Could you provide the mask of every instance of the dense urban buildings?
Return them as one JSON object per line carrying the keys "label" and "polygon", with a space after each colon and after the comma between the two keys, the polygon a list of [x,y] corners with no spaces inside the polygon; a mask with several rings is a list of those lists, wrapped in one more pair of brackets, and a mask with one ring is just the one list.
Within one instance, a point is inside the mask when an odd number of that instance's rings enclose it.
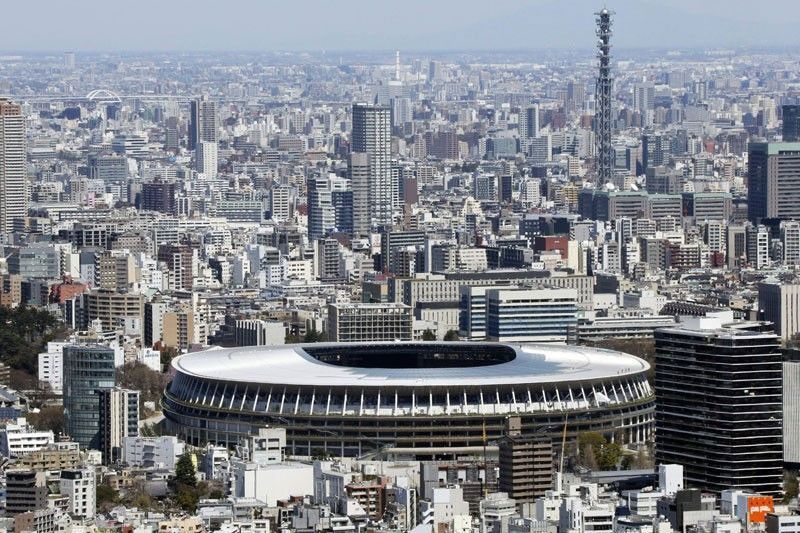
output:
{"label": "dense urban buildings", "polygon": [[[235,0],[223,9],[136,6],[124,24],[92,21],[98,10],[37,10],[23,2],[9,6],[0,42],[0,503],[0,531],[129,531],[508,533],[796,533],[798,522],[800,359],[800,63],[795,45],[772,48],[772,37],[792,25],[792,8],[738,9],[741,20],[728,17],[729,6],[648,5],[570,11],[556,2],[508,7],[404,3],[358,11],[349,2],[239,6]],[[234,51],[247,42],[267,43],[283,32],[304,45]],[[100,49],[134,35],[148,40],[139,53]],[[200,34],[203,50],[227,42],[216,52],[193,52],[191,36]],[[36,48],[58,39],[46,52],[19,52],[34,38]],[[548,30],[570,43],[560,50]],[[269,32],[248,28],[267,19]]]}

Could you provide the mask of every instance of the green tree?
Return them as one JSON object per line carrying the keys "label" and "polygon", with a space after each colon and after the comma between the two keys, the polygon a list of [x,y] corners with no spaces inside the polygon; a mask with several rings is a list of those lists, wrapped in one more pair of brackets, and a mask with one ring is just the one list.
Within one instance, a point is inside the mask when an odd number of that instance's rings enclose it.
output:
{"label": "green tree", "polygon": [[307,328],[307,330],[303,338],[303,343],[309,343],[322,342],[326,339],[324,333],[317,331],[315,326],[312,325],[310,329]]}
{"label": "green tree", "polygon": [[109,485],[105,484],[97,485],[96,492],[96,501],[98,506],[104,509],[110,508],[119,502],[119,493]]}
{"label": "green tree", "polygon": [[192,454],[186,451],[179,459],[176,465],[175,478],[176,484],[183,485],[194,488],[197,484],[196,473]]}
{"label": "green tree", "polygon": [[448,330],[444,336],[443,339],[445,341],[457,341],[459,340],[459,336],[458,331],[454,330]]}
{"label": "green tree", "polygon": [[798,478],[798,474],[796,471],[786,470],[784,473],[784,503],[789,503],[793,499],[798,497],[799,487]]}
{"label": "green tree", "polygon": [[432,330],[428,329],[427,329],[423,332],[422,337],[421,337],[423,341],[436,341],[437,339],[435,334]]}
{"label": "green tree", "polygon": [[586,467],[592,469],[610,470],[616,468],[622,456],[622,448],[619,444],[610,442],[601,434],[597,432],[584,432],[579,435],[578,440],[578,448],[580,452],[579,461]]}

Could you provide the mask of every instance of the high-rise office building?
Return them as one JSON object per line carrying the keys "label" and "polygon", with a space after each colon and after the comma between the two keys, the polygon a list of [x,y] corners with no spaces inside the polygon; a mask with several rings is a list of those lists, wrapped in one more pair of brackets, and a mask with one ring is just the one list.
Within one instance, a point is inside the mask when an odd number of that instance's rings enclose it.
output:
{"label": "high-rise office building", "polygon": [[334,231],[351,234],[353,226],[353,196],[348,180],[335,175],[330,175],[326,177],[318,177],[309,179],[307,183],[308,199],[308,229],[309,239],[313,241],[325,236]]}
{"label": "high-rise office building", "polygon": [[100,389],[97,393],[99,397],[99,406],[100,450],[102,454],[104,464],[110,464],[121,460],[125,437],[138,437],[139,409],[139,391],[125,389],[115,387],[110,389]]}
{"label": "high-rise office building", "polygon": [[[368,210],[370,214],[370,224],[375,226],[392,224],[394,212],[399,204],[399,190],[396,182],[391,179],[390,165],[391,151],[391,134],[390,111],[388,107],[356,103],[353,107],[353,125],[351,145],[351,152],[366,154],[369,171],[368,180]],[[362,194],[356,195],[354,186],[354,201],[363,201]]]}
{"label": "high-rise office building", "polygon": [[749,146],[748,163],[748,219],[757,224],[764,219],[800,219],[800,142],[751,142]]}
{"label": "high-rise office building", "polygon": [[178,124],[178,118],[173,116],[174,117],[168,117],[165,122],[165,136],[164,149],[167,151],[171,151],[176,152],[180,146],[180,138]]}
{"label": "high-rise office building", "polygon": [[655,331],[656,353],[655,378],[656,402],[656,464],[683,464],[687,486],[717,492],[732,488],[746,488],[765,495],[782,495],[782,366],[779,340],[766,323],[752,322],[732,323],[732,312],[725,316],[694,317],[685,321],[681,327],[659,329]]}
{"label": "high-rise office building", "polygon": [[218,141],[218,124],[216,102],[210,100],[207,95],[203,95],[202,97],[192,100],[190,104],[190,115],[188,137],[188,149],[194,150],[199,142],[203,141],[217,143]]}
{"label": "high-rise office building", "polygon": [[217,177],[218,163],[218,146],[216,142],[206,141],[199,141],[196,146],[195,153],[195,167],[198,173],[202,173],[206,179],[214,179]]}
{"label": "high-rise office building", "polygon": [[113,349],[99,345],[69,345],[63,349],[63,386],[65,425],[67,434],[83,447],[89,449],[100,449],[100,415],[99,411],[100,401],[98,391],[113,388],[115,384],[115,354]]}
{"label": "high-rise office building", "polygon": [[350,180],[353,197],[353,234],[356,236],[364,236],[369,234],[371,225],[369,191],[370,170],[368,154],[362,153],[351,153],[348,162],[348,173]]}
{"label": "high-rise office building", "polygon": [[26,160],[25,118],[20,105],[13,103],[7,99],[0,97],[0,232],[8,233],[14,230],[14,221],[23,219],[27,215],[28,203],[28,192]]}
{"label": "high-rise office building", "polygon": [[63,57],[64,65],[65,70],[74,70],[76,65],[76,57],[74,52],[69,51],[64,53]]}
{"label": "high-rise office building", "polygon": [[783,142],[800,142],[800,105],[784,105],[782,108],[783,123],[782,128],[782,138]]}
{"label": "high-rise office building", "polygon": [[531,105],[521,110],[519,118],[519,137],[525,139],[537,137],[539,132],[539,105]]}

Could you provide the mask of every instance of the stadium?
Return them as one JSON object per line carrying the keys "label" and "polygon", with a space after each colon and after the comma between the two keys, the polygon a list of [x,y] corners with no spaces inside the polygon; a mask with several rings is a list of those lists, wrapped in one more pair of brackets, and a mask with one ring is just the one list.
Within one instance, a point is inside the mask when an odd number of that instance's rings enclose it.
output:
{"label": "stadium", "polygon": [[335,343],[218,349],[181,355],[172,361],[174,375],[161,400],[169,428],[195,446],[209,443],[236,446],[244,436],[266,425],[285,427],[287,432],[287,454],[306,456],[328,455],[358,457],[377,452],[415,459],[454,458],[485,453],[502,437],[507,416],[519,416],[524,433],[550,434],[560,440],[565,426],[569,440],[584,431],[597,431],[629,443],[646,442],[652,434],[655,395],[647,380],[648,363],[632,355],[594,348],[550,345],[519,345],[473,342]]}

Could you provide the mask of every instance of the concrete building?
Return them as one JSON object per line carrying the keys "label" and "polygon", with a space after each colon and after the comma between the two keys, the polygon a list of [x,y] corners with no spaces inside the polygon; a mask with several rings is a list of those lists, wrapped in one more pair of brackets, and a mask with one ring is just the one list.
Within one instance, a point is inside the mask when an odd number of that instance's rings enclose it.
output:
{"label": "concrete building", "polygon": [[800,142],[753,142],[749,144],[748,159],[748,217],[755,225],[765,219],[800,219]]}
{"label": "concrete building", "polygon": [[486,336],[488,340],[500,342],[566,342],[568,330],[576,324],[577,292],[573,289],[491,289],[486,292]]}
{"label": "concrete building", "polygon": [[766,282],[758,284],[758,306],[763,315],[763,319],[773,323],[775,331],[784,342],[794,338],[800,330],[800,284],[781,283],[777,282]]}
{"label": "concrete building", "polygon": [[153,468],[173,471],[178,460],[185,453],[185,444],[176,437],[172,436],[146,437],[140,436],[128,436],[123,439],[122,455],[121,460],[125,465],[136,468]]}
{"label": "concrete building", "polygon": [[237,346],[251,346],[274,345],[280,345],[285,343],[286,333],[286,329],[282,322],[253,319],[243,319],[241,320],[236,320],[234,327],[234,341]]}
{"label": "concrete building", "polygon": [[412,309],[408,305],[393,303],[378,303],[374,304],[360,303],[350,303],[346,304],[328,304],[328,339],[335,342],[378,341],[412,341],[413,323]]}
{"label": "concrete building", "polygon": [[19,418],[14,422],[7,422],[0,430],[0,455],[11,459],[19,458],[29,453],[43,449],[53,442],[54,436],[52,431],[37,431],[28,424],[25,418]]}
{"label": "concrete building", "polygon": [[[370,223],[374,226],[391,225],[395,211],[399,206],[399,185],[391,180],[390,164],[391,152],[391,111],[388,107],[364,104],[354,104],[352,110],[352,125],[351,152],[366,154],[369,171],[368,188],[368,210],[370,214]],[[354,202],[363,200],[362,195],[356,195],[354,190]],[[359,206],[358,210],[363,212],[363,207]]]}
{"label": "concrete building", "polygon": [[532,503],[537,498],[544,496],[547,491],[553,489],[553,470],[554,461],[552,441],[548,436],[523,435],[521,431],[521,422],[519,417],[511,416],[506,421],[506,434],[499,444],[499,489],[515,500],[520,503]]}
{"label": "concrete building", "polygon": [[47,481],[45,472],[41,471],[10,469],[6,471],[5,510],[7,516],[46,508],[48,503],[48,492]]}
{"label": "concrete building", "polygon": [[796,465],[800,464],[800,440],[798,436],[800,432],[800,353],[791,350],[787,359],[783,361],[783,386],[783,460],[785,464]]}
{"label": "concrete building", "polygon": [[124,442],[127,437],[136,437],[139,433],[139,391],[125,389],[115,387],[110,389],[102,389],[97,392],[99,399],[99,414],[100,448],[104,464],[111,464],[121,459]]}
{"label": "concrete building", "polygon": [[59,483],[60,493],[63,496],[67,496],[69,500],[69,505],[68,510],[71,515],[79,518],[90,519],[94,517],[96,510],[96,488],[95,471],[91,468],[79,469],[62,470]]}
{"label": "concrete building", "polygon": [[188,132],[188,140],[187,149],[194,150],[200,142],[211,142],[215,144],[218,142],[218,122],[216,102],[212,101],[206,94],[201,97],[190,101],[190,114]]}

